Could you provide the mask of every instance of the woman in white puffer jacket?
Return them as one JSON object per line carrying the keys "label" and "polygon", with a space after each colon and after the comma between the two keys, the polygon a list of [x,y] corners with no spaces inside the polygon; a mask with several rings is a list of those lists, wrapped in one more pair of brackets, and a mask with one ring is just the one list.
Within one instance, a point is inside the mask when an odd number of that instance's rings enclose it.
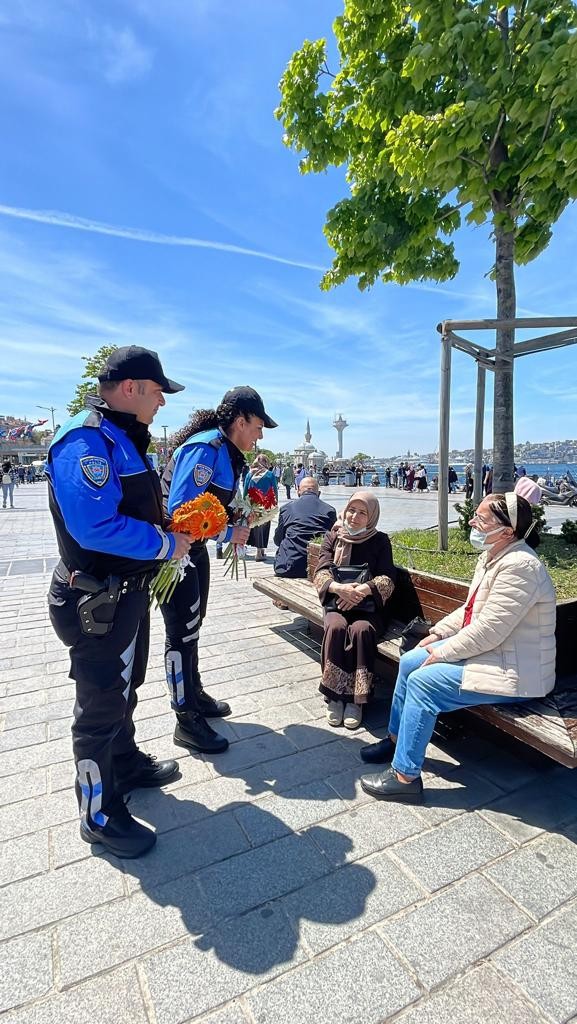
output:
{"label": "woman in white puffer jacket", "polygon": [[440,620],[419,646],[401,657],[390,716],[388,737],[361,750],[361,757],[369,763],[391,762],[384,773],[361,778],[362,789],[378,798],[418,803],[422,801],[421,769],[438,714],[481,704],[511,703],[546,695],[555,685],[555,654],[556,598],[551,578],[533,549],[539,544],[529,502],[517,493],[487,495],[471,520],[471,544],[481,552],[465,605]]}

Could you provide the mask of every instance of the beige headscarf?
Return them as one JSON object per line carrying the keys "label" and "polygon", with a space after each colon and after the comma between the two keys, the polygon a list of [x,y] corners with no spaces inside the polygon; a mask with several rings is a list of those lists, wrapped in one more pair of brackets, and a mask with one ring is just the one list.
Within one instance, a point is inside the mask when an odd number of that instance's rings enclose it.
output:
{"label": "beige headscarf", "polygon": [[[334,551],[334,562],[338,565],[350,565],[354,545],[362,543],[370,539],[378,532],[376,528],[380,514],[379,502],[375,495],[367,490],[358,490],[348,501],[343,511],[341,519],[333,526],[333,532],[337,534],[337,539]],[[350,536],[344,525],[344,516],[352,501],[360,501],[366,508],[368,515],[367,523],[365,529],[355,536]]]}
{"label": "beige headscarf", "polygon": [[262,478],[271,467],[270,459],[263,453],[259,453],[254,459],[250,468],[251,478],[255,482]]}

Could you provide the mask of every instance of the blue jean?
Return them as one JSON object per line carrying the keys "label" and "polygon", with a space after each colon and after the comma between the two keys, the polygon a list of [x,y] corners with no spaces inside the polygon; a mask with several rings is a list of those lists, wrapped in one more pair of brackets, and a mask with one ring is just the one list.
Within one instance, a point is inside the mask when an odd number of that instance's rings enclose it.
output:
{"label": "blue jean", "polygon": [[[428,655],[425,648],[417,647],[401,656],[398,677],[395,685],[388,728],[391,735],[397,737],[395,753],[392,763],[394,769],[408,776],[418,776],[422,769],[427,747],[432,735],[438,714],[483,704],[516,703],[523,698],[461,690],[464,667],[464,662],[452,663],[437,663],[421,668]],[[432,646],[441,646],[445,641],[439,641]]]}

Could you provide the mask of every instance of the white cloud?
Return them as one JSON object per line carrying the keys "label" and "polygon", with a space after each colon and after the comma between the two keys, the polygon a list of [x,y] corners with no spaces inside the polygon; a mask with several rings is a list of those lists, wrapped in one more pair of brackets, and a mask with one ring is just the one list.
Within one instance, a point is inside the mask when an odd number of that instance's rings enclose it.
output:
{"label": "white cloud", "polygon": [[153,63],[153,51],[138,41],[130,26],[118,29],[107,26],[101,30],[100,35],[104,65],[104,77],[110,84],[115,85],[140,79],[150,71]]}
{"label": "white cloud", "polygon": [[182,236],[164,234],[143,229],[112,225],[59,211],[45,210],[36,210],[0,205],[0,215],[20,219],[93,233],[106,235],[144,243],[170,246],[191,247],[209,249],[258,258],[281,264],[322,272],[325,268],[310,263],[293,260],[262,251],[227,243]]}

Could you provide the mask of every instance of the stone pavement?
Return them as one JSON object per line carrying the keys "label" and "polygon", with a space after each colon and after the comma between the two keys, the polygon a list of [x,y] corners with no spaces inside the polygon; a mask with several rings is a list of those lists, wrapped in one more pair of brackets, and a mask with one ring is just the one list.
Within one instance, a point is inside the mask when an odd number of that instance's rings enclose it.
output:
{"label": "stone pavement", "polygon": [[[294,615],[277,610],[251,587],[250,578],[271,568],[249,561],[249,581],[223,580],[222,563],[214,562],[209,614],[202,631],[203,678],[208,691],[232,702],[234,716],[219,724],[232,743],[220,757],[190,756],[171,745],[173,722],[163,683],[161,618],[154,613],[150,666],[137,711],[139,742],[148,752],[180,759],[181,776],[162,791],[140,791],[131,796],[131,810],[158,829],[158,846],[144,859],[129,862],[98,854],[79,841],[69,733],[73,693],[67,655],[49,626],[44,599],[55,549],[43,484],[17,490],[17,509],[0,512],[0,563],[4,563],[0,604],[0,1001],[2,1024],[179,1024],[192,1021],[210,1024],[329,1024],[438,1024],[559,1024],[577,1019],[577,775],[472,722],[446,739],[436,738],[429,751],[426,805],[416,808],[376,803],[359,791],[360,745],[383,732],[384,704],[376,704],[362,733],[328,728],[318,692],[318,650]],[[423,526],[435,522],[433,498],[382,494],[388,530],[416,515]],[[343,501],[351,492],[331,487],[326,493]]]}

